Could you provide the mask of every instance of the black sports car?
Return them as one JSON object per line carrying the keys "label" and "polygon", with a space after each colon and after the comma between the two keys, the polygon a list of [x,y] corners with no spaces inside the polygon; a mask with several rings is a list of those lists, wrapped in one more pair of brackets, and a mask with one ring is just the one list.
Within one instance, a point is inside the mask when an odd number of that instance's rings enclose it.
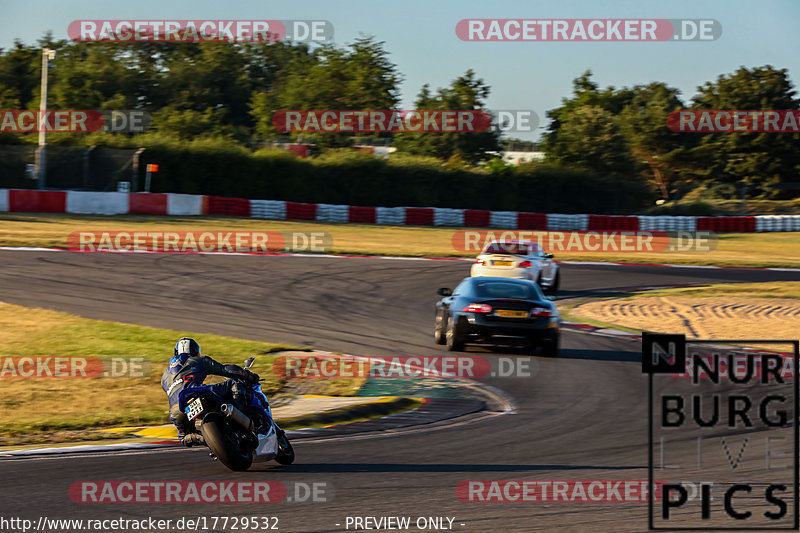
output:
{"label": "black sports car", "polygon": [[546,297],[535,282],[527,280],[497,277],[470,277],[464,279],[454,290],[442,288],[437,291],[443,298],[436,303],[435,339],[438,344],[446,344],[450,351],[461,351],[466,343],[487,343],[500,344],[512,340],[526,340],[535,348],[541,348],[541,354],[548,356],[557,356],[559,347],[559,331],[561,319],[555,304]]}

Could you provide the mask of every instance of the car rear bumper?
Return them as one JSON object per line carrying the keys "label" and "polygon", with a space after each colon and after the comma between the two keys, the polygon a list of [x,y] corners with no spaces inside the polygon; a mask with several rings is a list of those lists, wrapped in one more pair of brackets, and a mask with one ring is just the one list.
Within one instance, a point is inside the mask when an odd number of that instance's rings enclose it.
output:
{"label": "car rear bumper", "polygon": [[496,267],[474,264],[471,268],[471,277],[499,277],[521,279],[532,279],[529,271],[523,268]]}
{"label": "car rear bumper", "polygon": [[504,336],[534,338],[551,338],[558,333],[560,325],[560,318],[540,318],[533,320],[524,319],[516,320],[512,319],[506,320],[493,319],[477,313],[466,313],[460,318],[459,325],[464,335],[474,337],[497,336]]}

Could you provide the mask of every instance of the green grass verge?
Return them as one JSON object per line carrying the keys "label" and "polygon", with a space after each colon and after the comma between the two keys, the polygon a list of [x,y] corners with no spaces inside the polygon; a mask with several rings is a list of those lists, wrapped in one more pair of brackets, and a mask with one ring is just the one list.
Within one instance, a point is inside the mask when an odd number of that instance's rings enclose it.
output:
{"label": "green grass verge", "polygon": [[[88,319],[64,313],[0,303],[0,385],[4,389],[0,399],[0,445],[34,441],[85,440],[120,437],[92,433],[97,427],[159,424],[168,423],[166,396],[160,386],[160,378],[178,338],[188,334],[197,340],[205,353],[222,362],[240,364],[251,355],[257,356],[253,371],[260,374],[264,391],[269,395],[280,389],[285,380],[274,375],[272,368],[275,352],[304,349],[291,346],[235,338]],[[114,358],[119,362],[141,361],[142,377],[14,377],[14,372],[19,370],[19,357],[43,358],[67,357],[86,358],[91,369],[93,357]],[[361,385],[358,380],[333,380],[328,394],[353,395]],[[221,380],[215,377],[208,382]]]}

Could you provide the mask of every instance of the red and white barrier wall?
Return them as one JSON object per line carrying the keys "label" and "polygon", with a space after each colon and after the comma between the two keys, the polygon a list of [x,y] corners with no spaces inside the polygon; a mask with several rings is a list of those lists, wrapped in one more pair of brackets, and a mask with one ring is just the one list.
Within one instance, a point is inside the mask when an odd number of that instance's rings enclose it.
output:
{"label": "red and white barrier wall", "polygon": [[270,200],[252,200],[211,196],[165,193],[135,193],[0,189],[0,211],[21,212],[58,212],[108,215],[123,214],[176,215],[182,216],[205,215],[235,216],[279,220],[301,220],[340,223],[434,226],[477,227],[528,230],[573,230],[578,231],[629,230],[745,232],[800,231],[800,215],[722,216],[718,217],[670,216],[619,216],[579,214],[552,214],[443,208],[396,207],[366,207],[328,204],[310,204]]}

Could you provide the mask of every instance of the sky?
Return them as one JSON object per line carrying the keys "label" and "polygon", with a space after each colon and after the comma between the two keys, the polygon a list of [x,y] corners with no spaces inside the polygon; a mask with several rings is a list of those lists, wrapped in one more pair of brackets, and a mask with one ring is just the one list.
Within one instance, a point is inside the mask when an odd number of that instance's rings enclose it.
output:
{"label": "sky", "polygon": [[[493,110],[534,110],[544,126],[546,112],[560,105],[561,99],[571,94],[573,79],[590,69],[600,87],[621,87],[660,81],[680,90],[684,101],[688,103],[699,85],[742,67],[770,66],[786,68],[795,86],[800,76],[800,3],[796,0],[703,0],[639,1],[617,0],[594,1],[452,0],[314,0],[296,1],[238,0],[225,2],[205,0],[137,0],[133,3],[110,0],[0,0],[0,47],[8,48],[16,38],[31,45],[49,29],[56,38],[66,38],[69,22],[82,19],[185,19],[328,20],[333,24],[336,44],[344,45],[361,36],[374,36],[384,44],[404,78],[401,88],[402,107],[410,109],[422,85],[428,83],[434,88],[446,86],[470,68],[492,88],[486,105]],[[720,22],[723,32],[718,40],[681,42],[473,42],[461,41],[454,31],[459,20],[476,18],[551,19],[637,18],[642,19],[714,19]],[[524,139],[535,140],[541,131],[514,135]]]}

